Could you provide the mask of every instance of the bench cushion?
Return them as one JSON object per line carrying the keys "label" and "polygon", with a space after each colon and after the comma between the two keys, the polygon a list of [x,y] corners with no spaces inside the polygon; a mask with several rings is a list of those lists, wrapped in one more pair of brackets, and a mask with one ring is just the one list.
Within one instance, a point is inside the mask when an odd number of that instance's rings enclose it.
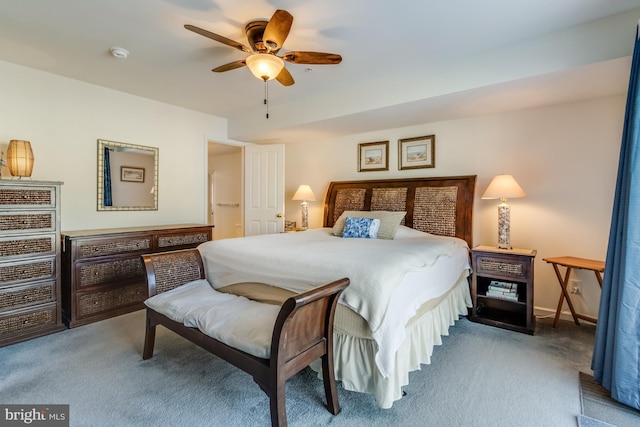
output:
{"label": "bench cushion", "polygon": [[149,308],[189,327],[195,327],[205,334],[228,345],[260,358],[269,358],[270,354],[272,334],[276,319],[281,307],[276,305],[259,303],[240,296],[219,292],[213,289],[206,279],[201,279],[186,284],[147,299],[145,303]]}

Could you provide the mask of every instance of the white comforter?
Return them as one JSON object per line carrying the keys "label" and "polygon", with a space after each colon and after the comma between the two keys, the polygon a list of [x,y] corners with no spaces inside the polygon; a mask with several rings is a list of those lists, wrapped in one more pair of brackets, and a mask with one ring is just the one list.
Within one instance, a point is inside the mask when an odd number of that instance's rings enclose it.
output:
{"label": "white comforter", "polygon": [[[386,377],[392,370],[390,355],[400,346],[398,331],[403,330],[407,320],[416,312],[409,308],[402,316],[387,314],[388,308],[394,294],[407,274],[428,270],[442,257],[467,259],[468,245],[461,239],[436,236],[401,227],[393,240],[344,238],[331,235],[331,229],[318,229],[295,233],[283,233],[213,241],[202,244],[199,248],[205,264],[206,277],[215,289],[239,282],[261,282],[299,292],[344,277],[350,278],[350,285],[343,293],[340,302],[350,307],[367,321],[380,352],[385,354],[376,355],[376,362],[382,374]],[[455,283],[463,268],[469,267],[465,262],[464,266],[451,274],[452,280],[439,294],[443,294]],[[413,301],[416,307],[425,301]]]}

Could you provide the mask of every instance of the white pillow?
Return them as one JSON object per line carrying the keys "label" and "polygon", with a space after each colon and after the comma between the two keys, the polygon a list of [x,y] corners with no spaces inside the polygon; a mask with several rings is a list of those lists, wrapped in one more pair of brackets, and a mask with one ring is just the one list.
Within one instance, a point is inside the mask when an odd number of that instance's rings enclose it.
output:
{"label": "white pillow", "polygon": [[422,237],[427,236],[430,234],[408,227],[403,225],[399,225],[397,229],[395,234],[394,239],[403,239],[417,237]]}
{"label": "white pillow", "polygon": [[377,238],[390,240],[394,238],[398,226],[406,214],[406,212],[382,211],[344,211],[336,221],[332,230],[332,234],[336,236],[342,236],[347,216],[354,218],[360,217],[369,218],[380,219],[381,224],[378,233]]}

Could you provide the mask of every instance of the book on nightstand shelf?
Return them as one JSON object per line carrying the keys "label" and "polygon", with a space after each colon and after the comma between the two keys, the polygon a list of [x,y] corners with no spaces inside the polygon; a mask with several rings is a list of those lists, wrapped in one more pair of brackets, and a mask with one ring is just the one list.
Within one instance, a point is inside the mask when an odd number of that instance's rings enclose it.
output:
{"label": "book on nightstand shelf", "polygon": [[508,299],[518,301],[518,285],[515,283],[504,282],[492,280],[488,286],[486,296]]}

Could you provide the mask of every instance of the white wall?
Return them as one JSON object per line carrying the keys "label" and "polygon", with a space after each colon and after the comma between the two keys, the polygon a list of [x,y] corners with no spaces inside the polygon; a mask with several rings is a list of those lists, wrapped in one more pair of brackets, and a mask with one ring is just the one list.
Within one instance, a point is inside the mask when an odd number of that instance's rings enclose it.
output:
{"label": "white wall", "polygon": [[[422,125],[349,136],[315,143],[287,144],[286,179],[287,220],[300,221],[300,204],[290,200],[296,189],[302,182],[311,185],[318,201],[309,204],[310,227],[322,227],[324,197],[330,181],[364,179],[459,175],[477,175],[476,197],[474,211],[474,244],[497,245],[497,201],[479,199],[493,176],[502,173],[512,174],[527,193],[528,198],[511,200],[511,241],[514,247],[538,249],[535,265],[535,303],[539,313],[546,309],[554,312],[561,291],[552,269],[542,258],[566,255],[605,260],[626,97],[621,95],[575,103]],[[397,139],[432,134],[436,136],[436,168],[430,169],[399,171],[397,164]],[[358,143],[390,140],[389,172],[357,172]],[[597,315],[600,291],[593,272],[577,271],[577,278],[582,281],[583,293],[573,300],[580,312]]]}
{"label": "white wall", "polygon": [[[143,98],[65,78],[9,63],[0,61],[0,150],[4,152],[10,139],[23,139],[31,141],[35,159],[32,180],[62,181],[61,220],[63,231],[131,226],[206,222],[206,148],[205,135],[226,137],[226,120]],[[97,139],[104,139],[159,148],[159,211],[123,212],[98,212],[96,199],[97,173]],[[5,167],[1,175],[6,179],[9,174]]]}

